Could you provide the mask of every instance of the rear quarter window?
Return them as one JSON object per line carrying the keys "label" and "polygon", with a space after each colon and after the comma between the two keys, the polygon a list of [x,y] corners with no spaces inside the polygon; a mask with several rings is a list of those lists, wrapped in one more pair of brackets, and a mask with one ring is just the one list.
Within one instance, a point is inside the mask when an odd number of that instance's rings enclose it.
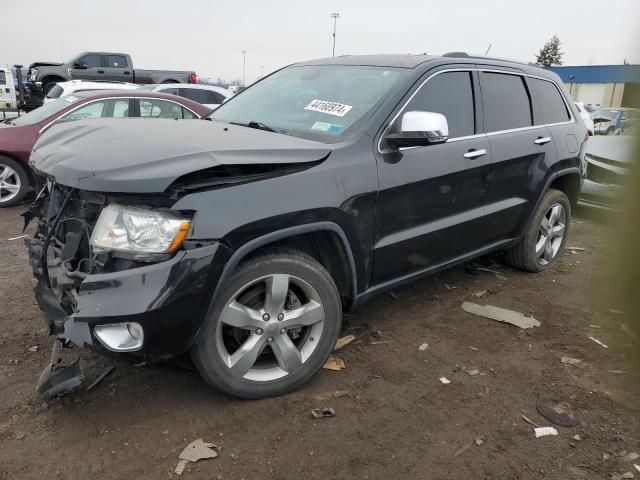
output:
{"label": "rear quarter window", "polygon": [[[534,78],[527,78],[532,98],[535,125],[539,125],[559,123],[569,121],[571,117],[561,93],[553,82]],[[579,105],[575,106],[579,109]]]}
{"label": "rear quarter window", "polygon": [[480,74],[483,105],[485,132],[492,132],[527,127],[532,125],[531,108],[528,94],[525,86],[524,78],[520,75],[483,72]]}

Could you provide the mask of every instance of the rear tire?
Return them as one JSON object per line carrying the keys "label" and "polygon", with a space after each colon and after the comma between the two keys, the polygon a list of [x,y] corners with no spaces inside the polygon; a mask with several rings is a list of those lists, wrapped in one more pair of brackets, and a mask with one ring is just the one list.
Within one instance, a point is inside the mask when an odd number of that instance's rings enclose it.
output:
{"label": "rear tire", "polygon": [[31,187],[31,181],[29,175],[23,165],[15,160],[6,156],[0,155],[0,208],[15,206],[21,202]]}
{"label": "rear tire", "polygon": [[507,263],[517,268],[530,272],[540,272],[553,267],[563,253],[570,225],[571,207],[568,197],[561,191],[550,188],[544,195],[530,223],[527,227],[525,233],[516,246],[506,252],[505,257]]}
{"label": "rear tire", "polygon": [[249,399],[257,399],[285,394],[300,387],[318,371],[331,353],[340,332],[342,312],[340,296],[333,280],[325,268],[313,258],[301,252],[287,249],[275,251],[255,257],[241,265],[222,287],[213,306],[211,316],[205,319],[198,339],[190,354],[199,372],[210,385],[228,394]]}

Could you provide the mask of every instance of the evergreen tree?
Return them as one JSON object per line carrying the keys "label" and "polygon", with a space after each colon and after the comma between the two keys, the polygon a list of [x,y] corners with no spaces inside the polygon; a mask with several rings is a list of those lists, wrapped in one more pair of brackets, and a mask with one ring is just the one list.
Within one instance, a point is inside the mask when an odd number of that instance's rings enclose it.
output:
{"label": "evergreen tree", "polygon": [[542,48],[537,55],[536,63],[537,63],[543,66],[562,65],[562,57],[564,53],[561,50],[561,43],[558,37],[555,34]]}

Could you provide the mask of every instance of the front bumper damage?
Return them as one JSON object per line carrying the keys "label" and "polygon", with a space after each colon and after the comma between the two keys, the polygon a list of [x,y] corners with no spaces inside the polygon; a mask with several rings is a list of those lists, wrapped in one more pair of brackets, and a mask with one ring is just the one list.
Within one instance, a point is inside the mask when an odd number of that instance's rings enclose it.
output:
{"label": "front bumper damage", "polygon": [[[98,211],[82,200],[68,211],[70,202],[60,212],[50,205],[61,202],[53,198],[45,201],[37,215],[41,217],[36,235],[27,241],[30,263],[37,281],[35,295],[52,335],[56,336],[51,362],[41,376],[37,389],[38,393],[46,398],[79,385],[82,380],[82,373],[77,363],[65,367],[61,361],[62,346],[74,345],[93,348],[103,353],[109,353],[109,347],[96,336],[95,327],[133,322],[140,325],[144,332],[144,342],[138,350],[132,353],[150,362],[184,353],[191,347],[199,329],[221,270],[230,253],[228,249],[217,242],[186,242],[185,248],[168,257],[157,259],[153,262],[116,258],[93,252],[88,242]],[[78,217],[84,221],[68,228]]]}

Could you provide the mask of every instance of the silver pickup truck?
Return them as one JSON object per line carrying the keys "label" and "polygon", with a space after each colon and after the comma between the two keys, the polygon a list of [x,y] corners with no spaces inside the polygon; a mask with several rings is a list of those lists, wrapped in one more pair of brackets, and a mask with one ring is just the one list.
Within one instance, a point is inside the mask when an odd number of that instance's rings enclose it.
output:
{"label": "silver pickup truck", "polygon": [[34,62],[29,67],[27,81],[32,92],[38,97],[44,97],[50,88],[57,83],[75,79],[79,79],[95,81],[117,81],[141,84],[182,83],[196,83],[196,73],[191,71],[145,70],[133,68],[133,63],[130,55],[122,53],[106,52],[83,52],[66,63]]}

